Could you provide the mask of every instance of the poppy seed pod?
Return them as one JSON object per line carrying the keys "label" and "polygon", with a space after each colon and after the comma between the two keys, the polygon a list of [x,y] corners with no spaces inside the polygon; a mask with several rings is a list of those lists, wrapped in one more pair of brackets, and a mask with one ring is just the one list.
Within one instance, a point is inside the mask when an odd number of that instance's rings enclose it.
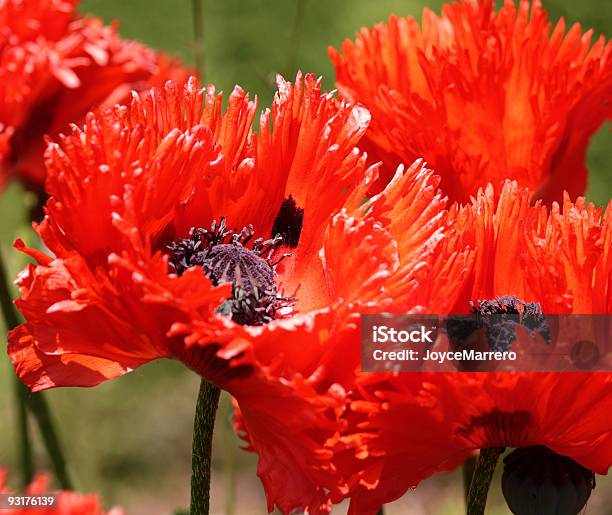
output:
{"label": "poppy seed pod", "polygon": [[565,456],[558,455],[543,445],[516,449],[504,459],[505,466],[502,479],[502,488],[504,497],[512,513],[516,515],[576,515],[583,509],[595,486],[595,477],[593,472]]}

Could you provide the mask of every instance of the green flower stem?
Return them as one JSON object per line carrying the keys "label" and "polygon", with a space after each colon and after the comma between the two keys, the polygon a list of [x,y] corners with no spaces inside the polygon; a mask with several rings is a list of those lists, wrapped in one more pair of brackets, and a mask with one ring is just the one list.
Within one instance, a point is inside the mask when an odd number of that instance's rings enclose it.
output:
{"label": "green flower stem", "polygon": [[[16,375],[14,378],[15,385],[14,389],[17,418],[17,432],[19,455],[19,460],[21,468],[22,480],[22,487],[26,487],[32,480],[34,472],[31,438],[27,414],[27,400],[29,392]],[[19,318],[12,303],[12,297],[10,289],[7,283],[7,271],[2,257],[0,254],[0,304],[7,331],[19,325]]]}
{"label": "green flower stem", "polygon": [[490,447],[481,450],[477,459],[472,478],[468,496],[467,509],[467,515],[484,515],[488,492],[499,456],[503,453],[504,447]]}
{"label": "green flower stem", "polygon": [[[34,472],[31,440],[27,417],[28,409],[34,417],[39,427],[46,450],[51,460],[54,469],[55,475],[59,482],[62,489],[73,489],[56,431],[52,419],[51,413],[43,393],[31,394],[16,376],[15,379],[18,384],[15,387],[18,418],[19,440],[19,445],[23,478],[29,482]],[[7,280],[8,272],[1,254],[0,255],[0,305],[7,329],[12,330],[20,324],[21,318],[12,302],[12,294]]]}
{"label": "green flower stem", "polygon": [[57,433],[51,412],[45,398],[40,392],[31,395],[29,401],[29,407],[33,415],[37,422],[44,444],[53,467],[54,473],[60,485],[63,490],[74,490],[74,485],[71,479]]}
{"label": "green flower stem", "polygon": [[209,515],[212,450],[213,435],[216,413],[219,403],[220,389],[203,378],[200,385],[195,414],[192,455],[191,500],[190,515]]}
{"label": "green flower stem", "polygon": [[223,450],[224,459],[225,493],[225,515],[235,515],[235,504],[236,482],[235,472],[236,466],[236,451],[237,447],[235,434],[232,428],[232,407],[231,396],[228,394],[222,394],[218,412],[222,419],[222,423],[219,428],[221,431],[221,443]]}
{"label": "green flower stem", "polygon": [[193,41],[193,55],[196,68],[201,78],[204,78],[205,72],[204,34],[203,7],[202,0],[192,0]]}
{"label": "green flower stem", "polygon": [[384,515],[384,508],[382,505],[377,513],[377,515]]}
{"label": "green flower stem", "polygon": [[21,481],[21,485],[24,490],[31,482],[34,474],[34,469],[30,431],[27,415],[27,399],[29,392],[17,376],[14,376],[15,397],[15,401],[17,413],[17,432],[19,455],[19,459],[22,477]]}
{"label": "green flower stem", "polygon": [[476,464],[476,456],[470,456],[464,463],[462,466],[462,473],[464,493],[464,497],[466,505],[467,506],[469,491]]}
{"label": "green flower stem", "polygon": [[286,78],[290,80],[295,75],[296,71],[297,54],[298,54],[301,32],[306,6],[306,0],[296,0],[296,9],[290,39],[288,50]]}

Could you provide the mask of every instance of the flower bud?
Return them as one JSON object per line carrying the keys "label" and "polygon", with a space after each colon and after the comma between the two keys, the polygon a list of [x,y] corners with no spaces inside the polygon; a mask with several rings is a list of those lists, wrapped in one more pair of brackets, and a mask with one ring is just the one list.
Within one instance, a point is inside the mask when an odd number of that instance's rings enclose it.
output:
{"label": "flower bud", "polygon": [[504,497],[513,515],[576,515],[582,510],[595,486],[594,473],[567,457],[557,454],[542,445],[516,449],[503,460],[505,466],[502,478],[502,488]]}

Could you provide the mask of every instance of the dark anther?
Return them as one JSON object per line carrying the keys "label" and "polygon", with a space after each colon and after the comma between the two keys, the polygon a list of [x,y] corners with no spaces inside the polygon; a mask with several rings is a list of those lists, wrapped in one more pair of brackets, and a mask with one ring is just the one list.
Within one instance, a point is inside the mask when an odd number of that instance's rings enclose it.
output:
{"label": "dark anther", "polygon": [[550,340],[548,325],[547,321],[538,303],[527,303],[513,296],[501,296],[491,300],[480,300],[471,303],[471,315],[449,317],[446,324],[448,335],[455,348],[462,349],[473,333],[484,329],[486,336],[487,344],[489,351],[509,351],[512,343],[516,338],[516,329],[518,325],[522,326],[532,335],[539,333],[546,342]]}
{"label": "dark anther", "polygon": [[541,329],[541,325],[545,320],[539,303],[527,303],[514,296],[501,296],[491,300],[481,300],[471,303],[471,312],[481,316],[492,315],[500,315],[507,316],[514,315],[521,324],[533,330]]}
{"label": "dark anther", "polygon": [[282,236],[285,245],[291,248],[295,248],[298,244],[302,228],[304,210],[298,207],[291,195],[283,201],[280,209],[274,221],[273,225],[272,234]]}
{"label": "dark anther", "polygon": [[593,472],[580,465],[570,458],[557,454],[543,445],[516,449],[504,459],[504,470],[502,478],[502,491],[508,505],[514,515],[576,515],[581,512],[595,486],[595,477]]}
{"label": "dark anther", "polygon": [[[221,218],[220,223],[213,222],[211,229],[192,228],[188,239],[179,239],[171,243],[167,248],[171,251],[170,264],[170,271],[181,275],[188,269],[196,266],[201,268],[215,285],[228,283],[233,285],[232,296],[219,308],[220,312],[230,317],[237,323],[244,325],[261,325],[273,320],[280,309],[290,307],[293,299],[279,296],[274,278],[276,265],[288,254],[282,255],[273,260],[276,251],[284,241],[280,235],[268,240],[261,238],[253,240],[254,234],[252,226],[246,227],[239,232],[227,229],[225,218]],[[246,246],[252,240],[250,248]]]}

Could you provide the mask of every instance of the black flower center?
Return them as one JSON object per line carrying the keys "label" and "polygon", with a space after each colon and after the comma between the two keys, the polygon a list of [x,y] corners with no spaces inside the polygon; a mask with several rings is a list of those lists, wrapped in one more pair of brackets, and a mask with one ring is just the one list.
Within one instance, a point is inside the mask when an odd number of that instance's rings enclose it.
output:
{"label": "black flower center", "polygon": [[242,325],[262,325],[274,319],[282,308],[290,308],[293,299],[279,296],[275,280],[275,267],[288,254],[284,254],[274,261],[277,250],[284,240],[280,235],[268,240],[261,238],[253,240],[254,232],[252,226],[246,227],[239,233],[227,229],[225,219],[221,218],[220,224],[213,223],[210,229],[192,228],[188,238],[175,240],[167,247],[171,251],[170,268],[171,272],[181,275],[190,267],[200,267],[215,285],[232,284],[232,296],[217,310]]}
{"label": "black flower center", "polygon": [[282,202],[281,207],[274,221],[273,225],[272,234],[282,236],[284,244],[291,248],[295,248],[298,244],[301,233],[304,213],[303,209],[298,207],[293,197],[291,195]]}

